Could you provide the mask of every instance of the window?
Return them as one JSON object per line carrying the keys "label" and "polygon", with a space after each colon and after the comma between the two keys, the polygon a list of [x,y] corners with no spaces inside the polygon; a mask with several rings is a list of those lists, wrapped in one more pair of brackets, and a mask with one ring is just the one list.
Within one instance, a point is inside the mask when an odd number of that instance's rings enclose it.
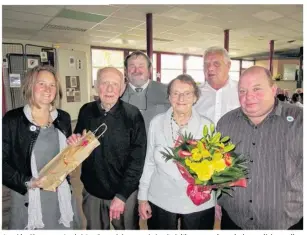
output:
{"label": "window", "polygon": [[108,66],[110,66],[114,67],[118,69],[123,73],[124,73],[124,52],[119,50],[114,50],[96,49],[92,49],[92,81],[94,86],[97,76],[97,71],[101,68]]}
{"label": "window", "polygon": [[179,55],[175,55],[161,54],[161,82],[167,84],[172,80],[179,75],[183,73],[183,56]]}
{"label": "window", "polygon": [[186,65],[187,69],[186,73],[191,76],[192,76],[195,81],[195,82],[200,83],[204,83],[204,79],[203,64],[203,57],[195,56],[190,56],[187,58]]}
{"label": "window", "polygon": [[231,60],[231,66],[229,74],[230,79],[238,81],[240,76],[240,61],[238,60]]}
{"label": "window", "polygon": [[242,64],[242,68],[245,69],[250,68],[248,67],[254,66],[254,61],[244,61],[243,59]]}

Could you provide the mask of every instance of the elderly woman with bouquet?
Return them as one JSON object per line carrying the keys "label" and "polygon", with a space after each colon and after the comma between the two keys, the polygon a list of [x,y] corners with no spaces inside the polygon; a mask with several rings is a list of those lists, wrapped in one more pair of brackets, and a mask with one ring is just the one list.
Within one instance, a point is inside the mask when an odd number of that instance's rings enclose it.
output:
{"label": "elderly woman with bouquet", "polygon": [[147,220],[148,229],[171,229],[173,230],[178,228],[178,219],[180,218],[180,229],[213,229],[214,223],[214,209],[216,202],[214,192],[211,193],[211,198],[203,204],[195,205],[186,193],[188,184],[181,174],[176,164],[172,161],[166,161],[162,153],[166,147],[174,147],[182,135],[190,133],[197,139],[202,138],[203,127],[212,123],[209,119],[200,116],[193,107],[199,97],[199,91],[197,86],[192,77],[186,74],[182,74],[171,81],[168,86],[167,93],[172,107],[166,113],[160,114],[153,118],[150,124],[148,135],[148,143],[145,164],[142,176],[140,181],[138,197],[139,203],[139,213],[141,218]]}
{"label": "elderly woman with bouquet", "polygon": [[23,95],[27,104],[23,107],[18,108],[8,111],[3,118],[2,129],[3,133],[2,140],[2,163],[3,167],[2,172],[3,185],[11,189],[11,209],[9,229],[73,229],[73,221],[77,221],[73,211],[71,189],[66,178],[61,185],[57,188],[57,192],[53,192],[41,190],[46,177],[38,178],[39,171],[66,146],[66,137],[71,136],[71,120],[69,114],[62,110],[56,108],[56,105],[61,96],[60,82],[53,67],[39,65],[30,70],[26,76],[23,86]]}

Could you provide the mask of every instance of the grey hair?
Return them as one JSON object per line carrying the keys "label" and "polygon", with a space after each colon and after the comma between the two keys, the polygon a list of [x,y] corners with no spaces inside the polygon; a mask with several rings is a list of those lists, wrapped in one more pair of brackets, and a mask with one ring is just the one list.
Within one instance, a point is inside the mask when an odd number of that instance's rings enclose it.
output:
{"label": "grey hair", "polygon": [[226,49],[222,47],[215,46],[213,47],[209,47],[204,53],[204,57],[203,55],[204,60],[206,58],[208,54],[215,53],[222,54],[224,58],[226,63],[231,62],[231,60],[227,50]]}
{"label": "grey hair", "polygon": [[200,90],[192,76],[191,76],[187,74],[182,74],[180,75],[179,75],[170,82],[167,87],[167,95],[170,96],[171,91],[173,83],[177,80],[181,81],[182,82],[193,86],[194,90],[194,94],[196,97],[197,98],[196,101],[197,102],[200,96]]}

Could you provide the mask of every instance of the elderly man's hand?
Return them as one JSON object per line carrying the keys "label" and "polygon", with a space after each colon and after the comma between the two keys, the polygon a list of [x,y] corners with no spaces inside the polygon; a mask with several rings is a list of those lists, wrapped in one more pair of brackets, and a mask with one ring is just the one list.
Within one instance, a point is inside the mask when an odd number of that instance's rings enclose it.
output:
{"label": "elderly man's hand", "polygon": [[109,216],[111,221],[113,220],[111,219],[118,219],[118,220],[120,219],[120,215],[124,213],[125,207],[125,202],[124,202],[118,198],[116,197],[115,196],[111,203],[110,208]]}
{"label": "elderly man's hand", "polygon": [[68,145],[76,145],[86,134],[86,130],[83,130],[82,137],[81,134],[73,134],[69,137],[68,137],[66,141]]}

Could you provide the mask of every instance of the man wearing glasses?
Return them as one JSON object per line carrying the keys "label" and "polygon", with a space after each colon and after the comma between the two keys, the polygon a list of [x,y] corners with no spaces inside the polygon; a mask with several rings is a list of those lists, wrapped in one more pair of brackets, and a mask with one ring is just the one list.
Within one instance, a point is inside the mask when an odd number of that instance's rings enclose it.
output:
{"label": "man wearing glasses", "polygon": [[127,87],[121,99],[139,108],[143,116],[145,122],[146,130],[148,133],[149,123],[153,117],[160,113],[166,112],[170,106],[169,102],[167,98],[167,87],[163,84],[150,80],[151,68],[152,64],[148,56],[144,53],[140,51],[135,51],[126,57],[124,63],[125,69],[125,73],[127,77],[129,85]]}

